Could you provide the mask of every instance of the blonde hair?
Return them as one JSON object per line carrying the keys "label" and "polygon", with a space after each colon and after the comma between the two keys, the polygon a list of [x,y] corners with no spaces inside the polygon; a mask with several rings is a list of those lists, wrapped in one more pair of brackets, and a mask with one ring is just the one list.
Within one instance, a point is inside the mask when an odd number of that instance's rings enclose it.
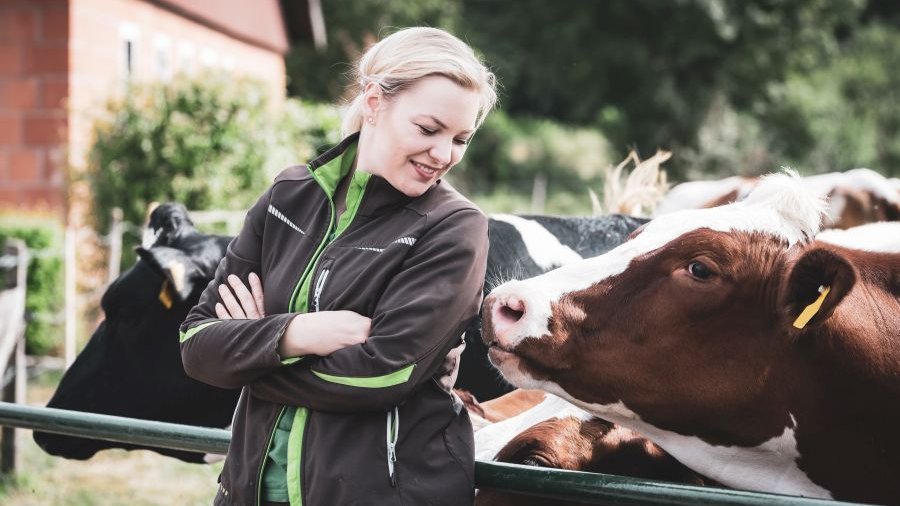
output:
{"label": "blonde hair", "polygon": [[478,92],[480,99],[479,110],[475,127],[480,126],[497,101],[495,76],[484,64],[469,45],[456,37],[441,29],[425,27],[414,27],[400,30],[386,37],[368,49],[361,57],[355,70],[355,83],[352,87],[358,87],[358,92],[347,108],[344,117],[341,130],[344,137],[361,129],[363,120],[364,90],[369,83],[377,83],[388,100],[414,85],[422,78],[435,75],[445,76],[464,88]]}

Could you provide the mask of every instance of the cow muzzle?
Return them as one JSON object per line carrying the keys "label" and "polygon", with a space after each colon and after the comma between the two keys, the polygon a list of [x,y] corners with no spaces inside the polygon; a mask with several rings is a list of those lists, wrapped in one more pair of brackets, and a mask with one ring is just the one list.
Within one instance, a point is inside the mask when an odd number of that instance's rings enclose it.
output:
{"label": "cow muzzle", "polygon": [[512,348],[516,342],[515,336],[517,324],[524,318],[527,309],[526,302],[522,299],[512,294],[498,295],[491,295],[487,297],[484,304],[485,326],[483,337],[485,344],[489,346],[498,346],[502,348]]}

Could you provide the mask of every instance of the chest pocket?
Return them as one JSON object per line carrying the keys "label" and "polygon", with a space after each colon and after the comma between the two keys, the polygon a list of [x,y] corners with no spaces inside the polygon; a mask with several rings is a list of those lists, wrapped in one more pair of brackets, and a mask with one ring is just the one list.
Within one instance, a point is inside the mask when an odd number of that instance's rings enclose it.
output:
{"label": "chest pocket", "polygon": [[396,274],[400,272],[416,241],[416,237],[404,236],[382,245],[374,245],[368,244],[332,246],[324,253],[310,289],[311,295],[310,306],[312,310],[349,310],[371,317],[379,300]]}

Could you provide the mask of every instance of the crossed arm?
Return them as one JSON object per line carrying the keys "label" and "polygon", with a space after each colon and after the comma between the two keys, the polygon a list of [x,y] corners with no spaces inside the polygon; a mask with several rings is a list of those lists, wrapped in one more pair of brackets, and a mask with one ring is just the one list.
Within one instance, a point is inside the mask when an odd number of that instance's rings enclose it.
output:
{"label": "crossed arm", "polygon": [[[354,312],[341,310],[298,314],[291,320],[278,344],[277,352],[282,359],[309,355],[326,356],[340,349],[365,342],[371,329],[371,319]],[[248,278],[249,287],[242,282],[239,277],[233,274],[227,277],[227,283],[220,284],[217,289],[221,300],[215,304],[214,309],[218,318],[223,320],[246,319],[255,320],[265,316],[264,295],[260,277],[255,273],[249,273]]]}

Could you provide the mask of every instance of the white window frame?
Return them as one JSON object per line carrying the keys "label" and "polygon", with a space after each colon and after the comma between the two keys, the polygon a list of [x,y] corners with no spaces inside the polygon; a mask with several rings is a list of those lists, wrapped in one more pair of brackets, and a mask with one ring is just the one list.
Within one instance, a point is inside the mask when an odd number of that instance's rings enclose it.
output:
{"label": "white window frame", "polygon": [[118,53],[120,75],[121,81],[128,82],[134,80],[138,74],[138,58],[141,33],[137,24],[130,22],[122,22],[119,26],[119,44],[117,49]]}
{"label": "white window frame", "polygon": [[154,66],[157,78],[163,81],[169,81],[174,73],[173,68],[173,62],[171,46],[171,41],[167,35],[163,34],[157,34],[154,38],[153,44],[154,48]]}
{"label": "white window frame", "polygon": [[177,67],[179,72],[186,74],[190,74],[194,72],[196,68],[196,46],[191,42],[183,39],[178,45]]}

